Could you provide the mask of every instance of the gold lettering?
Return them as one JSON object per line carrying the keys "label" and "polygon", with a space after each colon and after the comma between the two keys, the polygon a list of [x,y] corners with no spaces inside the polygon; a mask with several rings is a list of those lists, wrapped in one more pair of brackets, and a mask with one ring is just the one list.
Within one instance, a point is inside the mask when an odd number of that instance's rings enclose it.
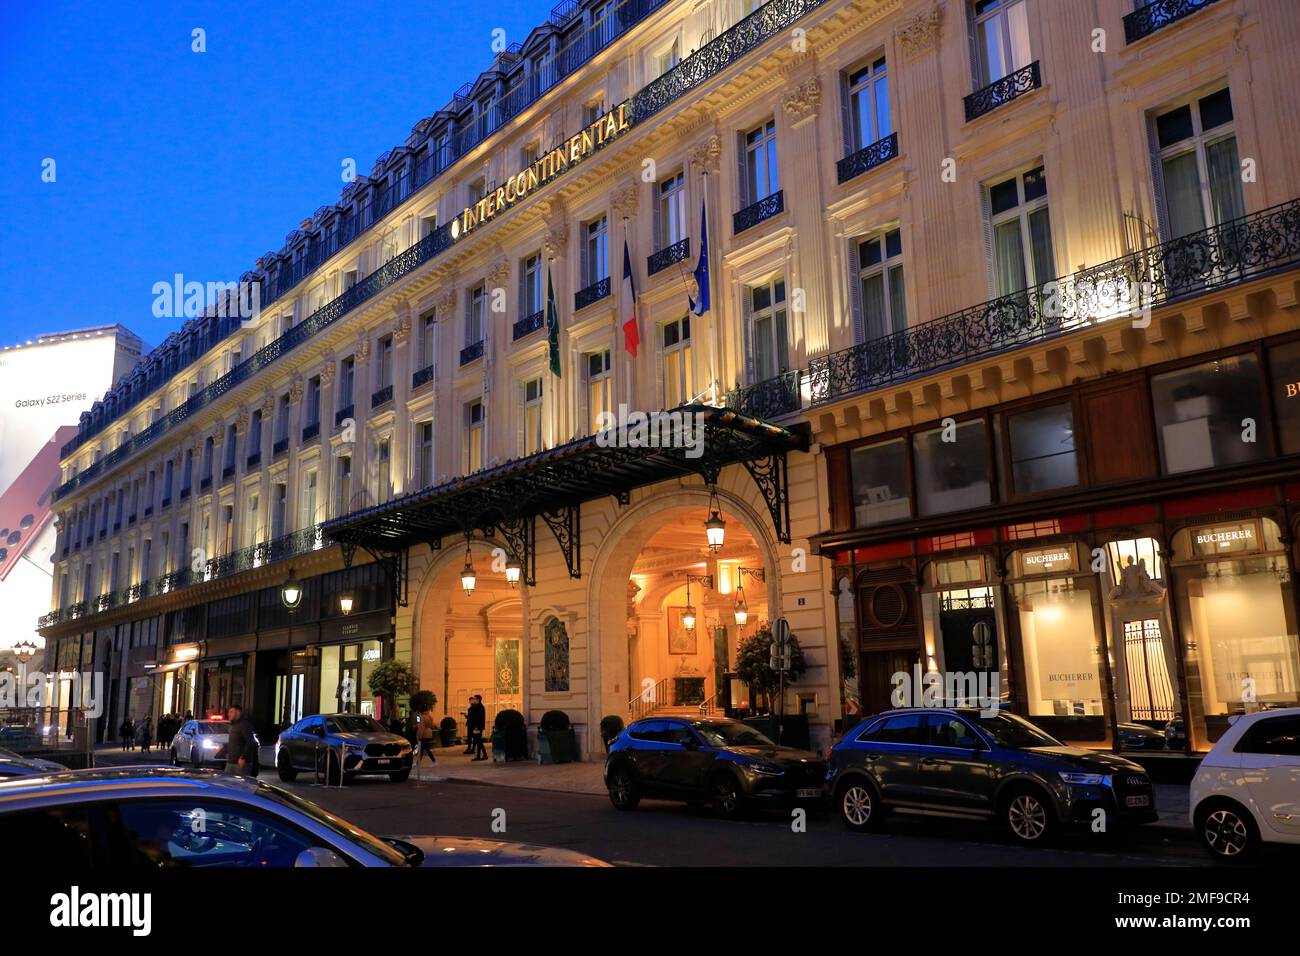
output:
{"label": "gold lettering", "polygon": [[618,134],[618,127],[617,122],[613,114],[607,114],[605,118],[605,138],[612,138]]}
{"label": "gold lettering", "polygon": [[1286,394],[1288,398],[1292,398],[1296,396],[1299,389],[1297,384],[1286,384]]}
{"label": "gold lettering", "polygon": [[527,189],[530,191],[538,187],[539,179],[537,166],[533,166],[527,172]]}
{"label": "gold lettering", "polygon": [[496,205],[499,209],[505,205],[505,191],[504,187],[498,187],[496,191]]}
{"label": "gold lettering", "polygon": [[620,131],[627,130],[630,126],[630,122],[627,116],[627,102],[619,104],[617,111],[619,127]]}
{"label": "gold lettering", "polygon": [[592,152],[594,145],[594,138],[592,130],[588,129],[583,131],[581,135],[582,153],[584,157]]}

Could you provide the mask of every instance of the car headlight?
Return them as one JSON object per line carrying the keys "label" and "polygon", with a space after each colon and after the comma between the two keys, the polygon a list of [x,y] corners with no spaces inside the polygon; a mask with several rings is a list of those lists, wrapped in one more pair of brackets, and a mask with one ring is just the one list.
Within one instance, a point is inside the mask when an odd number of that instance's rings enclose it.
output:
{"label": "car headlight", "polygon": [[758,774],[772,776],[779,775],[784,772],[782,768],[760,763],[752,763],[747,766],[748,771]]}
{"label": "car headlight", "polygon": [[210,739],[205,739],[200,743],[203,748],[212,750],[218,748],[219,746],[218,742]]}
{"label": "car headlight", "polygon": [[1109,779],[1107,775],[1096,773],[1070,772],[1063,771],[1058,774],[1064,782],[1071,785],[1092,786],[1108,784]]}

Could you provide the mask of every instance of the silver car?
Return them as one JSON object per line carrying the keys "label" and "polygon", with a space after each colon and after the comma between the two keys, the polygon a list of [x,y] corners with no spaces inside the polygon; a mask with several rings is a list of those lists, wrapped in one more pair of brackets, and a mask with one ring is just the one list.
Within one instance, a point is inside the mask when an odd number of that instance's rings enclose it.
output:
{"label": "silver car", "polygon": [[173,765],[187,764],[199,768],[205,764],[225,764],[229,729],[229,723],[222,719],[210,719],[187,720],[172,739],[170,746],[170,758]]}
{"label": "silver car", "polygon": [[64,866],[109,869],[209,867],[608,866],[604,862],[573,851],[542,846],[436,836],[377,837],[314,804],[280,788],[249,778],[224,776],[213,771],[157,766],[72,771],[0,782],[0,844],[13,859],[58,859]]}

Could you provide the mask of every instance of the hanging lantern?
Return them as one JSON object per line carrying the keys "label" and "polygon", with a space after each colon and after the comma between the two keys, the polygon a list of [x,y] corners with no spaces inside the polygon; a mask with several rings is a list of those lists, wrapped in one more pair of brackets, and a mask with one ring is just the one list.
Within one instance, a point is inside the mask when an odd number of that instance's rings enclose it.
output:
{"label": "hanging lantern", "polygon": [[689,632],[694,631],[696,624],[696,616],[693,607],[688,603],[683,614],[682,621],[684,628]]}
{"label": "hanging lantern", "polygon": [[299,607],[303,594],[303,588],[296,578],[293,570],[291,569],[289,577],[282,586],[280,593],[282,604],[291,611]]}
{"label": "hanging lantern", "polygon": [[709,548],[714,552],[720,551],[724,544],[725,530],[725,522],[720,516],[718,511],[714,509],[705,523],[706,533]]}
{"label": "hanging lantern", "polygon": [[738,626],[743,626],[747,623],[748,615],[748,609],[744,594],[743,587],[737,591],[737,597],[734,608],[735,621]]}
{"label": "hanging lantern", "polygon": [[518,588],[521,579],[522,567],[522,562],[512,559],[506,563],[505,572],[506,580],[511,588]]}
{"label": "hanging lantern", "polygon": [[345,616],[349,615],[352,611],[354,606],[354,596],[351,590],[346,590],[340,593],[339,598],[340,611]]}
{"label": "hanging lantern", "polygon": [[467,548],[466,557],[466,562],[460,575],[462,587],[467,596],[473,594],[476,584],[476,573],[474,568],[469,550]]}

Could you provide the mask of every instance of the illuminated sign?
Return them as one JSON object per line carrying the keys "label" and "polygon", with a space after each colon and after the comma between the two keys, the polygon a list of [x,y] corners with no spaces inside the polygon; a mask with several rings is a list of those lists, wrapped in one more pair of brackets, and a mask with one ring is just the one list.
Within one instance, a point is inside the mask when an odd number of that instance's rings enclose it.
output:
{"label": "illuminated sign", "polygon": [[451,221],[451,237],[457,240],[514,206],[573,166],[577,165],[589,156],[626,132],[632,126],[626,100],[562,144],[543,155],[526,169],[507,178],[505,183],[481,198],[475,205],[467,207]]}
{"label": "illuminated sign", "polygon": [[1073,547],[1063,547],[1059,546],[1030,551],[1024,551],[1021,558],[1023,573],[1027,574],[1075,570],[1075,553]]}
{"label": "illuminated sign", "polygon": [[1252,521],[1235,524],[1215,526],[1196,530],[1193,537],[1195,553],[1201,556],[1257,550],[1256,524]]}

